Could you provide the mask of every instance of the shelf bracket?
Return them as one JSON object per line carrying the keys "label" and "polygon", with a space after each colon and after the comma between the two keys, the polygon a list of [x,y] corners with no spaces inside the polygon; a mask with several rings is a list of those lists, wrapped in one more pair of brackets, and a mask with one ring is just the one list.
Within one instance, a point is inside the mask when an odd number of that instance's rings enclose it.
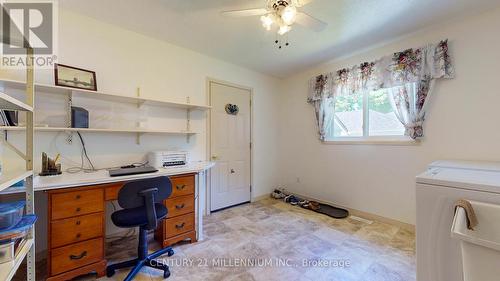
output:
{"label": "shelf bracket", "polygon": [[[190,141],[190,134],[189,134],[191,127],[191,123],[190,125],[191,117],[190,119],[191,114],[191,110],[189,107],[186,111],[186,129],[187,133],[186,138],[186,142],[189,143]],[[189,101],[189,96],[188,98],[188,103]]]}
{"label": "shelf bracket", "polygon": [[[190,116],[191,110],[189,106],[187,109],[187,129],[189,132],[190,128]],[[190,96],[186,97],[186,103],[189,104],[190,104],[190,97],[188,97]]]}
{"label": "shelf bracket", "polygon": [[[136,144],[139,145],[140,145],[141,135],[141,133],[136,133]],[[138,88],[137,86],[136,93],[137,98],[140,98],[141,94],[141,90],[139,86]],[[139,100],[138,100],[137,104],[137,108],[140,109],[144,102]],[[136,125],[137,128],[141,127],[140,126],[140,122],[141,121],[137,120]],[[141,116],[139,116],[139,120],[141,117]],[[140,113],[138,114],[140,115]]]}
{"label": "shelf bracket", "polygon": [[142,133],[136,133],[136,144],[139,145],[140,145],[141,141],[141,139]]}
{"label": "shelf bracket", "polygon": [[4,144],[12,150],[24,160],[28,160],[27,155],[23,153],[23,152],[18,149],[7,140],[3,138],[0,139],[2,139],[2,143]]}
{"label": "shelf bracket", "polygon": [[[73,91],[72,91],[68,94],[67,99],[67,123],[66,121],[67,128],[71,128],[72,126],[72,116],[71,111],[72,105]],[[66,142],[71,145],[73,140],[73,134],[71,133],[69,133],[66,138]]]}
{"label": "shelf bracket", "polygon": [[[139,87],[137,87],[136,92],[136,97],[139,98],[141,97],[141,88]],[[137,108],[139,108],[146,102],[143,100],[138,100],[137,103]]]}

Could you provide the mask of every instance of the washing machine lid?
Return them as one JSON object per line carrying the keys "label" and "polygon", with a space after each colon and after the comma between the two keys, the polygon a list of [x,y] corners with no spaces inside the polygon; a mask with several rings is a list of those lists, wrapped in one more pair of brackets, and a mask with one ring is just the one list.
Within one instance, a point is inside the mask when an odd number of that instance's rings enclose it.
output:
{"label": "washing machine lid", "polygon": [[428,165],[428,169],[437,168],[449,168],[462,169],[472,170],[495,171],[500,171],[500,162],[475,161],[457,160],[440,160],[432,163]]}
{"label": "washing machine lid", "polygon": [[423,184],[464,189],[489,192],[500,194],[500,163],[498,162],[455,161],[443,160],[434,162],[427,167],[429,167],[427,171],[417,176],[416,183]]}

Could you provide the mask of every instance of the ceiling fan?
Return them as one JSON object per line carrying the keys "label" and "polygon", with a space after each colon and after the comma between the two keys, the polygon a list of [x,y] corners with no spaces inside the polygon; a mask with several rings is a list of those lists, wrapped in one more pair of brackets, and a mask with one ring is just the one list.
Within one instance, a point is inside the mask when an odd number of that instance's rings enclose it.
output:
{"label": "ceiling fan", "polygon": [[[318,32],[324,30],[328,24],[304,12],[300,11],[300,8],[314,0],[266,0],[266,4],[265,8],[260,8],[239,10],[223,11],[222,15],[234,17],[238,17],[261,16],[260,19],[264,28],[269,31],[276,27],[278,36],[283,36],[292,30],[292,25],[296,23],[297,24]],[[279,45],[280,50],[281,48],[280,40],[276,39],[275,43]],[[289,46],[288,39],[285,46]]]}

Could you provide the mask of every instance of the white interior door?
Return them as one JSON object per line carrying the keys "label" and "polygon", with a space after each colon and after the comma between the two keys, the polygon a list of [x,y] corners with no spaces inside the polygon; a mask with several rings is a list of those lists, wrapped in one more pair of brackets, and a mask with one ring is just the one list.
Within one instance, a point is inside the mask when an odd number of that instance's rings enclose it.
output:
{"label": "white interior door", "polygon": [[[249,90],[239,88],[210,81],[211,117],[211,159],[217,163],[211,172],[211,209],[212,211],[250,201],[251,154],[250,150],[251,140],[251,110],[250,106],[251,94]],[[239,110],[236,114],[231,114],[226,111],[226,107],[228,104],[237,106]]]}

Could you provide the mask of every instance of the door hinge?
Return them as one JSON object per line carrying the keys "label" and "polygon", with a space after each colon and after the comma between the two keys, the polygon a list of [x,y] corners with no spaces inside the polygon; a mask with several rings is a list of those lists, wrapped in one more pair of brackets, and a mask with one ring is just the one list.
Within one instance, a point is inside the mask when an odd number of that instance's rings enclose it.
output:
{"label": "door hinge", "polygon": [[252,149],[252,143],[251,141],[249,145],[250,149]]}
{"label": "door hinge", "polygon": [[252,185],[250,185],[250,192],[252,192]]}

